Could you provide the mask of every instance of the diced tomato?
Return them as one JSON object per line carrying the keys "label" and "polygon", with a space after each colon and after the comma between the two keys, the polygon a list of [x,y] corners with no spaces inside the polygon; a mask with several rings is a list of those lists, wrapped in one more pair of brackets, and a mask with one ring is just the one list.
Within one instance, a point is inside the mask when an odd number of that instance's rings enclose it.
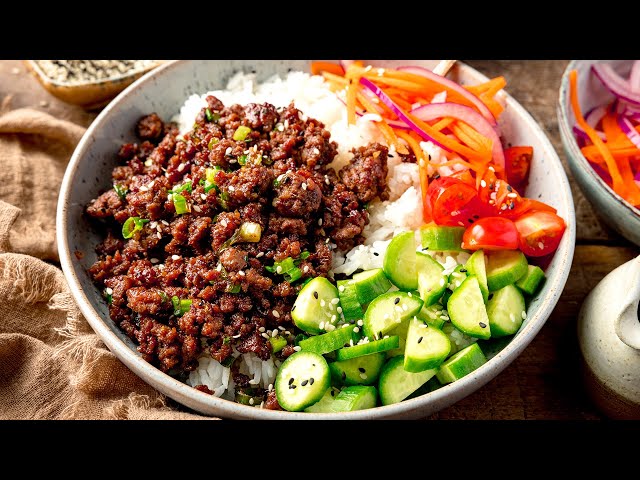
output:
{"label": "diced tomato", "polygon": [[462,248],[472,250],[484,249],[487,250],[496,250],[505,249],[514,250],[518,248],[518,232],[515,225],[511,220],[500,217],[486,217],[478,220],[466,229],[463,236]]}
{"label": "diced tomato", "polygon": [[504,150],[505,158],[505,168],[507,181],[513,186],[520,190],[522,190],[526,185],[528,178],[531,163],[533,155],[533,147],[529,146],[514,146]]}
{"label": "diced tomato", "polygon": [[477,193],[474,187],[458,179],[449,176],[447,177],[441,177],[430,183],[427,193],[427,199],[430,205],[431,215],[434,222],[439,225],[458,226],[467,216],[480,215],[474,209],[478,207],[480,202],[475,202],[471,205],[472,200],[477,199]]}
{"label": "diced tomato", "polygon": [[525,255],[532,257],[537,257],[544,256],[553,252],[557,249],[566,228],[564,220],[555,213],[548,211],[537,211],[527,212],[514,222],[519,236],[519,247]]}

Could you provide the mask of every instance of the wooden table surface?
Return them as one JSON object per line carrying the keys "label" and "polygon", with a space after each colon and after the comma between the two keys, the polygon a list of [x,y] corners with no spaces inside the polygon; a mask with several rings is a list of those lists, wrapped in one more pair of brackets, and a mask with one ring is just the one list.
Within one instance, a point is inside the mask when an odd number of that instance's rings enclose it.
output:
{"label": "wooden table surface", "polygon": [[[487,76],[503,75],[508,82],[507,91],[523,105],[543,127],[563,162],[571,185],[575,203],[577,239],[574,260],[565,289],[554,311],[541,331],[524,352],[504,371],[484,387],[456,404],[429,417],[436,419],[556,419],[570,420],[603,418],[585,394],[581,381],[580,356],[576,338],[576,318],[584,297],[604,276],[616,267],[640,254],[640,249],[613,232],[598,217],[573,180],[566,164],[557,127],[556,102],[561,75],[568,61],[488,61],[472,60],[466,62]],[[22,107],[30,107],[87,127],[96,115],[58,100],[43,89],[19,61],[0,61],[0,113]]]}

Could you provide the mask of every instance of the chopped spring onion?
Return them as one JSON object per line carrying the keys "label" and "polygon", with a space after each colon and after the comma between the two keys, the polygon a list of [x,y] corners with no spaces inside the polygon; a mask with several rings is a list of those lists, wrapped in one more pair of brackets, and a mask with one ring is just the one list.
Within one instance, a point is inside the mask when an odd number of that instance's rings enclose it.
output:
{"label": "chopped spring onion", "polygon": [[238,163],[242,166],[246,165],[247,161],[247,155],[241,155],[238,159]]}
{"label": "chopped spring onion", "polygon": [[181,214],[190,213],[190,208],[184,196],[178,193],[173,193],[173,201],[176,213]]}
{"label": "chopped spring onion", "polygon": [[240,227],[240,237],[242,241],[255,243],[260,241],[261,238],[262,228],[260,224],[253,222],[244,222]]}
{"label": "chopped spring onion", "polygon": [[297,267],[295,267],[285,273],[284,275],[284,279],[289,282],[292,283],[296,281],[302,277],[302,270]]}
{"label": "chopped spring onion", "polygon": [[232,138],[236,141],[244,141],[248,135],[251,131],[252,130],[248,127],[244,126],[239,126],[234,133]]}
{"label": "chopped spring onion", "polygon": [[223,338],[223,344],[225,345],[231,343],[231,341],[230,337],[226,336],[224,337]]}
{"label": "chopped spring onion", "polygon": [[177,316],[181,316],[190,310],[192,302],[192,299],[181,299],[176,296],[174,296],[171,298],[174,309],[174,314]]}
{"label": "chopped spring onion", "polygon": [[280,351],[287,345],[287,341],[284,337],[278,336],[274,337],[269,337],[269,341],[271,344],[273,353],[276,353]]}
{"label": "chopped spring onion", "polygon": [[217,112],[212,112],[209,108],[205,108],[205,116],[208,122],[217,122],[220,118],[220,114]]}
{"label": "chopped spring onion", "polygon": [[183,184],[174,188],[168,192],[173,194],[180,193],[186,190],[190,193],[192,192],[192,181],[188,181]]}
{"label": "chopped spring onion", "polygon": [[208,145],[208,149],[211,150],[214,148],[212,147],[218,143],[219,143],[219,139],[217,137],[213,137],[209,142]]}
{"label": "chopped spring onion", "polygon": [[300,254],[299,258],[302,260],[306,259],[311,255],[310,252],[305,250]]}
{"label": "chopped spring onion", "polygon": [[127,193],[128,193],[128,191],[124,186],[115,184],[114,183],[113,187],[119,198],[124,201]]}
{"label": "chopped spring onion", "polygon": [[222,170],[219,166],[214,166],[214,167],[206,169],[206,177],[203,184],[205,193],[207,193],[214,188],[218,191],[220,191],[215,181],[216,172]]}
{"label": "chopped spring onion", "polygon": [[236,358],[232,355],[229,355],[228,357],[221,362],[220,362],[222,366],[226,367],[230,367]]}
{"label": "chopped spring onion", "polygon": [[[310,254],[306,251],[301,254],[299,258],[295,260],[290,257],[288,257],[279,262],[275,262],[273,266],[265,266],[265,269],[271,273],[274,273],[283,275],[285,280],[291,283],[295,282],[302,277],[302,270],[296,266],[302,259],[307,258]],[[304,253],[308,254],[303,257]]]}
{"label": "chopped spring onion", "polygon": [[223,209],[223,210],[227,211],[229,207],[228,204],[229,198],[230,198],[228,193],[227,192],[223,192],[219,195],[218,200],[220,205]]}
{"label": "chopped spring onion", "polygon": [[108,304],[111,305],[112,303],[113,298],[111,293],[109,293],[107,292],[111,290],[109,289],[105,289],[103,292],[103,294],[106,299]]}
{"label": "chopped spring onion", "polygon": [[138,217],[129,217],[124,223],[122,227],[122,234],[123,238],[128,239],[132,238],[135,232],[142,230],[144,224],[150,221],[149,219],[142,219]]}
{"label": "chopped spring onion", "polygon": [[225,290],[226,293],[231,293],[233,294],[240,293],[241,289],[241,285],[237,284],[229,284]]}

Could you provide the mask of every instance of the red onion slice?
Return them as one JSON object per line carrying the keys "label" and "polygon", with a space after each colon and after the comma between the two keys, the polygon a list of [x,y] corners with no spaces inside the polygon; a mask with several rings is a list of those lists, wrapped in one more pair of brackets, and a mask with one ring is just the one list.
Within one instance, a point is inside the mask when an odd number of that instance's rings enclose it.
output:
{"label": "red onion slice", "polygon": [[629,139],[636,147],[640,149],[640,134],[635,129],[633,125],[628,118],[624,117],[625,116],[618,115],[617,120],[620,127]]}
{"label": "red onion slice", "polygon": [[496,165],[504,169],[505,165],[505,159],[503,150],[500,139],[495,130],[486,119],[472,108],[456,103],[444,102],[446,103],[434,103],[421,106],[411,111],[412,114],[423,121],[429,121],[446,117],[451,117],[466,123],[476,130],[479,133],[492,141],[492,158]]}
{"label": "red onion slice", "polygon": [[628,82],[619,76],[609,64],[601,63],[599,64],[595,64],[591,67],[593,72],[600,80],[605,87],[618,98],[631,104],[640,106],[640,92],[633,92],[630,87]]}
{"label": "red onion slice", "polygon": [[[384,120],[390,127],[405,130],[410,130],[409,126],[403,122],[397,120],[385,119]],[[355,110],[356,115],[360,117],[364,116],[366,114],[372,114],[369,112],[363,111],[357,108]],[[339,97],[341,96],[336,95],[339,100],[347,107],[346,101]]]}
{"label": "red onion slice", "polygon": [[629,81],[629,86],[632,92],[636,93],[640,93],[640,60],[635,60],[632,67],[630,74]]}
{"label": "red onion slice", "polygon": [[[584,140],[590,142],[590,138],[586,132],[578,125],[574,125],[573,130],[574,134]],[[606,140],[606,136],[604,132],[597,130],[595,131],[602,140]]]}
{"label": "red onion slice", "polygon": [[412,73],[427,78],[444,86],[458,93],[474,105],[480,112],[485,119],[489,122],[491,126],[496,126],[497,123],[495,118],[486,105],[475,95],[467,90],[457,83],[442,76],[436,74],[426,68],[414,66],[405,66],[397,68],[397,70]]}
{"label": "red onion slice", "polygon": [[397,115],[400,120],[404,122],[415,132],[425,140],[430,141],[447,151],[451,150],[443,145],[418,126],[412,119],[405,114],[399,106],[376,85],[365,77],[360,77],[360,83],[370,90],[386,105]]}

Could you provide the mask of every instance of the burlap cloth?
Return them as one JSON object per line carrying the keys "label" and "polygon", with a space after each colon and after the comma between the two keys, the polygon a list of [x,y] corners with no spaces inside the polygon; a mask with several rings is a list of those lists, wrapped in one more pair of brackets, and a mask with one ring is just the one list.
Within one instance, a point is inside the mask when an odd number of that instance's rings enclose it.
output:
{"label": "burlap cloth", "polygon": [[60,269],[54,265],[58,258],[55,240],[55,215],[59,187],[69,158],[85,129],[29,108],[7,112],[0,119],[0,419],[194,419],[203,417],[178,410],[176,405],[142,381],[114,356],[92,330],[77,308]]}

